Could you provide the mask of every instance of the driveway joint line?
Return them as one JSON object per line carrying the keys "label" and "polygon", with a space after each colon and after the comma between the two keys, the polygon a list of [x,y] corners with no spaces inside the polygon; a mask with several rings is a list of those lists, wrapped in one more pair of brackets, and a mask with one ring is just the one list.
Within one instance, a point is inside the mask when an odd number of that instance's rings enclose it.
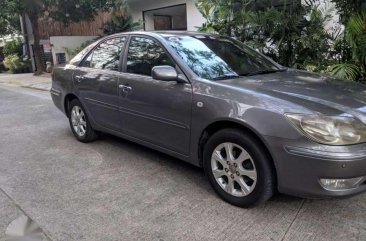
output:
{"label": "driveway joint line", "polygon": [[[29,218],[34,221],[35,220],[31,218],[23,208],[21,208],[19,204],[9,195],[0,187],[0,192],[4,194],[16,208],[20,210],[23,214]],[[42,228],[36,221],[36,223],[41,230],[42,232],[48,240],[52,241],[53,240],[49,234],[48,233],[47,231],[46,233],[44,228]]]}
{"label": "driveway joint line", "polygon": [[305,200],[304,198],[301,202],[299,209],[297,211],[295,216],[287,229],[284,234],[281,240],[282,241],[284,241],[288,233],[292,227],[298,216],[304,205],[305,201]]}

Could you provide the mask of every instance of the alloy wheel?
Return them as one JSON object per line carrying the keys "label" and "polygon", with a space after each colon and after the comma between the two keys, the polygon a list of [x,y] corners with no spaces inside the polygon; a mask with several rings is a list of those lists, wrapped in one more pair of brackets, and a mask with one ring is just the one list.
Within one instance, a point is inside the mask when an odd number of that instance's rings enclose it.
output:
{"label": "alloy wheel", "polygon": [[86,133],[87,126],[86,122],[86,118],[84,112],[81,107],[77,106],[75,106],[72,108],[71,115],[71,121],[73,128],[75,132],[79,137],[83,137]]}
{"label": "alloy wheel", "polygon": [[227,142],[219,145],[215,148],[211,157],[211,166],[213,175],[217,182],[223,190],[232,195],[238,197],[243,197],[249,195],[254,189],[256,185],[257,181],[257,171],[255,165],[251,156],[244,148],[237,144],[229,142]]}

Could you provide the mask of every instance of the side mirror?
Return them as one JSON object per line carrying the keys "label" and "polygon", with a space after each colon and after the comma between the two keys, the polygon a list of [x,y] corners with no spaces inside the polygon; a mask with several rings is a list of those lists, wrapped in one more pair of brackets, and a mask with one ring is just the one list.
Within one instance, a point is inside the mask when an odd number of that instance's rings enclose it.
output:
{"label": "side mirror", "polygon": [[156,66],[152,68],[152,78],[156,80],[165,81],[175,81],[179,83],[187,83],[187,80],[179,75],[178,74],[176,70],[176,69],[171,66],[165,65],[161,66]]}

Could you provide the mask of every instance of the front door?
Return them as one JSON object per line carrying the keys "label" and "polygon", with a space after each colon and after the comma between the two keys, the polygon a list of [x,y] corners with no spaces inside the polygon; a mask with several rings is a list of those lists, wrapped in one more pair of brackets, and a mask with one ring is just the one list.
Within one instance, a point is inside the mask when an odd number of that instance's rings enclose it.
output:
{"label": "front door", "polygon": [[189,149],[191,114],[192,88],[190,84],[185,84],[174,82],[166,82],[152,79],[151,75],[151,71],[154,66],[165,65],[176,66],[158,42],[150,38],[133,36],[131,39],[127,53],[126,72],[120,80],[120,107],[123,123],[123,132],[131,136],[169,150],[177,152],[184,155],[188,155]]}
{"label": "front door", "polygon": [[120,74],[119,70],[120,66],[120,55],[125,43],[126,37],[116,37],[114,38],[108,39],[99,44],[83,61],[78,69],[74,73],[74,83],[78,92],[78,95],[81,99],[81,101],[89,115],[97,124],[110,129],[119,130],[120,126],[119,114],[118,110],[119,100],[118,83]]}

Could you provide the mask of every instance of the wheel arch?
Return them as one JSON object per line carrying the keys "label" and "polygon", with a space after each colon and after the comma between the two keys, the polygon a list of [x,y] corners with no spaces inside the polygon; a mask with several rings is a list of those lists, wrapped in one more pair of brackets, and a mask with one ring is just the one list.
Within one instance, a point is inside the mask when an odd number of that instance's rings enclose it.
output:
{"label": "wheel arch", "polygon": [[237,120],[233,120],[224,119],[220,120],[217,120],[211,123],[205,127],[200,136],[199,143],[198,154],[199,162],[199,166],[203,167],[203,149],[205,144],[210,136],[211,136],[218,131],[224,129],[229,128],[233,128],[241,130],[255,139],[262,145],[267,154],[271,160],[271,163],[274,169],[276,178],[277,180],[277,176],[276,165],[273,156],[270,149],[268,145],[262,136],[255,130],[247,124],[239,121]]}
{"label": "wheel arch", "polygon": [[76,99],[80,99],[75,95],[76,94],[70,93],[66,95],[64,99],[64,110],[67,117],[69,117],[69,106],[72,100]]}

